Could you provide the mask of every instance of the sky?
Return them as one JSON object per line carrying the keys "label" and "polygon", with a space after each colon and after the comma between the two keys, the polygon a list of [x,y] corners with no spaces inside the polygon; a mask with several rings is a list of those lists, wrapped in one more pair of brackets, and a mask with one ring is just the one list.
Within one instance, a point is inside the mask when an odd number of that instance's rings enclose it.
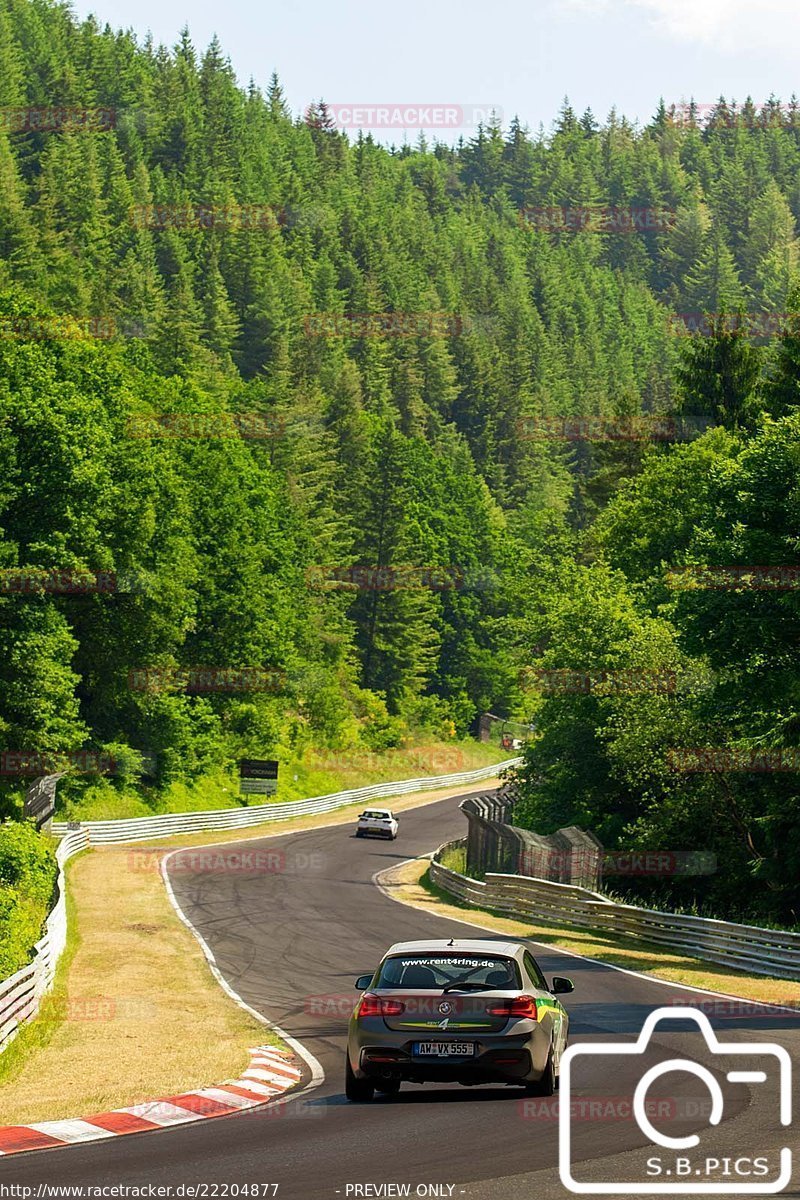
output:
{"label": "sky", "polygon": [[679,105],[691,99],[709,107],[722,94],[742,101],[749,93],[757,103],[773,94],[785,102],[800,85],[796,54],[800,38],[800,0],[505,0],[504,4],[478,0],[406,0],[398,7],[375,0],[295,0],[294,5],[247,0],[77,0],[73,2],[78,16],[94,13],[101,22],[133,29],[143,37],[149,29],[157,42],[173,45],[182,26],[188,23],[195,46],[202,51],[216,32],[241,82],[266,86],[273,69],[279,74],[290,108],[297,114],[321,97],[331,106],[340,127],[354,130],[359,124],[386,142],[416,141],[420,127],[431,138],[470,137],[479,118],[495,109],[505,128],[514,113],[535,132],[541,123],[548,130],[566,94],[578,113],[588,107],[603,120],[614,105],[619,113],[646,123],[660,99]]}

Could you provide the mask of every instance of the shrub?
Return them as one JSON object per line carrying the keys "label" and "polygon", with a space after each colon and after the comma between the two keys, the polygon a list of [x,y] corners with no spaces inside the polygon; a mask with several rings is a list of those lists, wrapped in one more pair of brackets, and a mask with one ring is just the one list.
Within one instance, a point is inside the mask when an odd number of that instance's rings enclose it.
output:
{"label": "shrub", "polygon": [[31,823],[23,822],[8,822],[0,826],[0,979],[6,978],[30,961],[35,943],[41,935],[43,924],[52,902],[57,876],[57,868],[54,843],[45,835],[39,834]]}

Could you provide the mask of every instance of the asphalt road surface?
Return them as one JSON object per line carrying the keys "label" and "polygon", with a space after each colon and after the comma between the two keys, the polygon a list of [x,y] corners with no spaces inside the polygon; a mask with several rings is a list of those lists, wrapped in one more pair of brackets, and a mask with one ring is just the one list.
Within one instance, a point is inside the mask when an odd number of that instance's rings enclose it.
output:
{"label": "asphalt road surface", "polygon": [[[325,1070],[323,1084],[261,1113],[236,1115],[177,1128],[0,1160],[0,1185],[17,1184],[164,1185],[208,1184],[208,1197],[227,1195],[217,1185],[278,1184],[277,1199],[329,1200],[402,1195],[508,1200],[564,1198],[570,1194],[558,1173],[558,1123],[554,1101],[524,1099],[515,1088],[405,1085],[398,1097],[378,1097],[369,1105],[349,1105],[343,1095],[344,1046],[356,975],[372,970],[390,943],[414,938],[471,936],[468,927],[398,903],[375,887],[373,874],[466,832],[457,797],[405,812],[396,842],[354,839],[352,827],[342,825],[247,843],[247,850],[273,850],[275,870],[266,873],[172,872],[172,885],[182,910],[208,944],[225,979],[242,998],[306,1047]],[[714,1181],[735,1185],[747,1196],[777,1176],[779,1151],[798,1144],[796,1125],[782,1130],[779,1121],[779,1060],[750,1055],[735,1066],[766,1071],[766,1081],[729,1082],[730,1062],[711,1052],[689,1022],[658,1025],[647,1051],[634,1059],[600,1055],[575,1060],[571,1096],[573,1177],[605,1186],[607,1196],[631,1194],[637,1180],[684,1185],[683,1195],[703,1195],[701,1185]],[[575,992],[562,999],[571,1016],[571,1044],[600,1042],[631,1046],[649,1013],[662,1006],[709,1005],[711,998],[534,944],[532,948],[546,975],[561,974],[574,978]],[[708,1086],[686,1070],[665,1075],[649,1090],[646,1111],[660,1134],[677,1139],[698,1130],[701,1145],[691,1149],[664,1148],[647,1139],[630,1113],[634,1087],[643,1070],[676,1056],[707,1067],[725,1095],[722,1121],[710,1127]],[[708,1014],[722,1041],[776,1043],[800,1058],[800,1022],[797,1015],[724,1004]],[[797,1171],[781,1195],[799,1196]]]}

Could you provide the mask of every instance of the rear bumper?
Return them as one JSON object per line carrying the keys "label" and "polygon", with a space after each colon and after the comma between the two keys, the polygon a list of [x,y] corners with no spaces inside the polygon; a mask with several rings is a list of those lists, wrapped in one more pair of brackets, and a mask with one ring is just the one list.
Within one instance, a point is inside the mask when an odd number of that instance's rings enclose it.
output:
{"label": "rear bumper", "polygon": [[369,1030],[353,1020],[347,1048],[351,1067],[357,1078],[394,1079],[421,1082],[431,1081],[473,1083],[499,1082],[512,1083],[526,1083],[539,1081],[545,1071],[551,1046],[551,1029],[540,1023],[518,1021],[513,1033],[485,1033],[480,1036],[468,1035],[453,1039],[444,1037],[440,1040],[466,1040],[475,1043],[475,1052],[471,1057],[446,1059],[413,1055],[413,1042],[425,1039],[423,1034],[410,1037],[406,1034],[388,1030],[382,1021],[376,1020]]}
{"label": "rear bumper", "polygon": [[390,1050],[384,1047],[366,1047],[361,1051],[358,1076],[378,1080],[397,1080],[413,1082],[455,1082],[473,1084],[497,1082],[502,1083],[525,1083],[540,1076],[542,1072],[535,1072],[529,1050],[523,1047],[507,1047],[487,1050],[468,1059],[458,1060],[441,1060],[413,1057],[403,1050]]}

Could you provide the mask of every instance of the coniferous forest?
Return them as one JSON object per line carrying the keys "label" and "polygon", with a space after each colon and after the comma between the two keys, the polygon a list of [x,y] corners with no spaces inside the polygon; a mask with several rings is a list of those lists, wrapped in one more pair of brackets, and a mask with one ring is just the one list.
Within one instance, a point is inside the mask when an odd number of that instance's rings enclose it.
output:
{"label": "coniferous forest", "polygon": [[[705,851],[717,855],[716,873],[670,883],[670,898],[707,912],[796,925],[800,920],[798,585],[800,490],[800,351],[797,223],[800,218],[800,105],[720,103],[707,120],[656,104],[646,127],[562,106],[548,131],[490,125],[455,144],[386,145],[338,132],[323,101],[290,113],[279,82],[241,87],[219,43],[200,51],[186,31],[172,50],[75,16],[51,0],[0,0],[0,464],[0,742],[5,753],[108,754],[119,768],[108,787],[196,781],[245,754],[266,756],[293,737],[381,752],[417,729],[466,736],[486,711],[534,725],[519,778],[518,820],[544,834],[571,823],[595,831],[606,846]],[[589,210],[654,210],[670,220],[630,230],[540,220],[543,213]],[[190,683],[207,670],[255,673],[269,685],[208,689]],[[32,123],[13,114],[33,109],[105,112],[105,120]],[[18,812],[20,780],[0,782],[4,813]],[[712,569],[781,567],[784,574],[725,577]],[[97,581],[95,587],[53,588],[53,572]],[[640,892],[665,904],[655,883]]]}

